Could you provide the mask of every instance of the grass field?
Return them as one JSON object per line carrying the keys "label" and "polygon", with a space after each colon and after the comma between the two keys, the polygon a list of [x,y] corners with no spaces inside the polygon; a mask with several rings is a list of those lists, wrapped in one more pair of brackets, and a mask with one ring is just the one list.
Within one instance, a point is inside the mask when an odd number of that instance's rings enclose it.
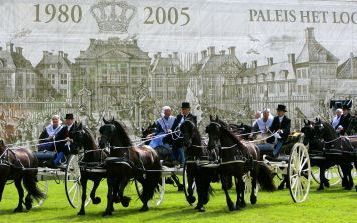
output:
{"label": "grass field", "polygon": [[[278,191],[273,193],[263,192],[259,192],[257,205],[252,205],[248,204],[246,208],[240,211],[230,212],[227,209],[224,196],[218,184],[214,184],[215,194],[206,207],[206,213],[199,213],[186,203],[183,192],[177,192],[175,188],[171,185],[167,185],[164,201],[160,206],[155,207],[151,207],[150,211],[143,213],[138,211],[141,206],[141,202],[134,196],[129,208],[124,208],[119,204],[115,204],[115,211],[112,216],[106,217],[102,217],[102,212],[104,211],[106,199],[105,193],[106,189],[106,182],[103,181],[98,192],[102,199],[102,203],[98,205],[89,204],[86,209],[86,216],[77,216],[77,210],[70,207],[66,199],[63,181],[59,184],[52,182],[49,183],[48,197],[43,206],[33,209],[29,212],[19,213],[14,214],[13,211],[17,203],[17,193],[14,185],[10,185],[6,186],[2,201],[0,204],[0,223],[12,222],[10,223],[24,222],[132,222],[163,222],[167,223],[176,222],[212,222],[216,223],[221,222],[282,222],[286,223],[293,222],[341,222],[345,223],[350,222],[357,222],[357,194],[356,190],[348,191],[343,190],[340,185],[329,188],[322,192],[316,192],[316,184],[313,184],[308,200],[304,203],[299,204],[293,203],[288,190]],[[134,187],[131,187],[128,192],[134,194]]]}

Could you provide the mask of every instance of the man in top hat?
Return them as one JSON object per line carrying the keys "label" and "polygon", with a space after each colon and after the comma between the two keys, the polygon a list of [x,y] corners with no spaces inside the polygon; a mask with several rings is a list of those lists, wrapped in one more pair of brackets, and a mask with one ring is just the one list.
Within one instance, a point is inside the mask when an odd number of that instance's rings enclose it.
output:
{"label": "man in top hat", "polygon": [[345,135],[346,131],[347,130],[349,125],[351,121],[351,114],[349,113],[350,109],[351,108],[347,105],[343,105],[342,108],[343,113],[340,119],[340,125],[338,129],[340,130],[340,135]]}
{"label": "man in top hat", "polygon": [[[181,112],[176,118],[171,128],[171,131],[177,131],[180,126],[186,119],[190,119],[196,126],[197,124],[197,117],[191,114],[190,111],[190,106],[189,102],[182,102],[181,111]],[[175,158],[180,164],[184,164],[185,160],[183,145],[183,141],[181,133],[180,132],[180,137],[173,141],[173,149],[172,147],[173,154]],[[171,135],[168,136],[171,137]],[[175,135],[174,138],[176,138]]]}
{"label": "man in top hat", "polygon": [[285,113],[287,112],[286,107],[285,105],[279,104],[277,108],[277,116],[274,117],[271,127],[268,129],[272,132],[274,132],[274,137],[270,137],[267,141],[269,143],[273,143],[276,138],[276,143],[274,147],[273,154],[274,157],[277,157],[279,154],[283,144],[287,139],[290,133],[291,121],[290,119],[286,117]]}
{"label": "man in top hat", "polygon": [[72,113],[69,113],[65,115],[65,125],[67,128],[68,132],[69,132],[73,129],[74,121],[75,123],[74,116]]}

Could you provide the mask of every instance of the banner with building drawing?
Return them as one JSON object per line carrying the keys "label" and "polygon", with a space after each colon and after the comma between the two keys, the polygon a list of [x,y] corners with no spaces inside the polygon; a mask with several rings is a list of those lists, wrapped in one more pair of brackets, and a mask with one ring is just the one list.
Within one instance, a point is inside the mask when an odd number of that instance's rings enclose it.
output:
{"label": "banner with building drawing", "polygon": [[76,117],[94,130],[100,125],[102,117],[114,117],[121,120],[135,133],[159,116],[162,106],[169,105],[178,113],[181,101],[191,101],[193,112],[201,115],[203,127],[209,114],[219,114],[228,121],[250,123],[255,111],[267,107],[274,111],[279,102],[288,106],[288,116],[292,118],[294,128],[299,130],[303,117],[312,118],[318,115],[326,119],[331,115],[330,99],[355,99],[357,95],[357,60],[354,55],[357,49],[357,2],[352,1],[276,0],[269,1],[257,0],[182,0],[178,1],[162,0],[60,0],[0,0],[0,73],[0,106],[1,136],[9,142],[36,139],[41,129],[53,114],[74,113]]}

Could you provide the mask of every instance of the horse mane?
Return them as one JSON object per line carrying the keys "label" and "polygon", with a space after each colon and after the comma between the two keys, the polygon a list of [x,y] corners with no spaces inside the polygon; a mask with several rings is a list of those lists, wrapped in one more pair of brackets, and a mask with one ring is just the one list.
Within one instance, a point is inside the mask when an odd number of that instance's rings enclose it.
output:
{"label": "horse mane", "polygon": [[326,140],[336,139],[337,137],[336,133],[334,129],[331,124],[325,121],[321,121],[322,125],[323,123],[324,129],[325,127],[328,131],[329,135],[331,138]]}
{"label": "horse mane", "polygon": [[97,149],[97,147],[96,142],[92,133],[89,129],[90,128],[88,128],[84,126],[83,129],[85,133],[86,137],[88,137],[89,141],[88,140],[89,147],[90,145],[92,149]]}
{"label": "horse mane", "polygon": [[113,119],[111,122],[111,124],[113,124],[116,128],[119,134],[121,134],[120,138],[123,142],[126,147],[126,145],[128,146],[132,146],[132,143],[123,125],[119,122]]}
{"label": "horse mane", "polygon": [[218,123],[222,126],[221,130],[222,128],[234,142],[235,143],[239,146],[239,148],[243,149],[245,153],[246,152],[248,155],[248,149],[246,147],[241,141],[233,132],[228,129],[228,125],[223,121],[219,119],[218,118]]}
{"label": "horse mane", "polygon": [[191,119],[190,117],[185,120],[190,122],[189,123],[193,126],[193,131],[194,131],[196,136],[199,140],[200,142],[201,140],[201,135],[198,129],[198,128],[194,123],[193,119]]}

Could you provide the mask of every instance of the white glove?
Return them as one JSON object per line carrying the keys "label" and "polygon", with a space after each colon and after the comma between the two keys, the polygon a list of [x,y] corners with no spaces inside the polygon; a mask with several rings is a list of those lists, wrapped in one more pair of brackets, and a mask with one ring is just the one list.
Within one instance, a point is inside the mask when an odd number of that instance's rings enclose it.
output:
{"label": "white glove", "polygon": [[279,134],[279,132],[275,132],[273,135],[276,139],[280,139],[281,137]]}

